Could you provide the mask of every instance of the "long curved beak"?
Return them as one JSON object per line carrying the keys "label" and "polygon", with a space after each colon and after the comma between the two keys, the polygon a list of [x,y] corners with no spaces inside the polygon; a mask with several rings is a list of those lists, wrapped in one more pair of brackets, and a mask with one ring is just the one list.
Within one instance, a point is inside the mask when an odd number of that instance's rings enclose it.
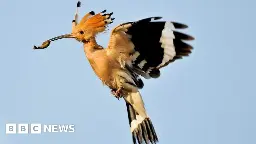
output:
{"label": "long curved beak", "polygon": [[47,40],[42,43],[42,45],[37,47],[38,46],[34,46],[34,49],[44,49],[48,47],[52,41],[54,41],[65,38],[76,38],[71,34],[66,34],[58,36],[57,36]]}

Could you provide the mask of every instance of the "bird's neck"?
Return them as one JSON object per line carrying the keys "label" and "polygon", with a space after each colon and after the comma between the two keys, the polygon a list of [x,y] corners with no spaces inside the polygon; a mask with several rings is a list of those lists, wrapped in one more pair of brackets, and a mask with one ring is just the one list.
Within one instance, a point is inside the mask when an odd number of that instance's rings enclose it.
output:
{"label": "bird's neck", "polygon": [[95,38],[91,38],[89,42],[85,43],[84,44],[84,50],[86,54],[90,54],[98,50],[102,50],[103,48],[99,45],[97,43]]}

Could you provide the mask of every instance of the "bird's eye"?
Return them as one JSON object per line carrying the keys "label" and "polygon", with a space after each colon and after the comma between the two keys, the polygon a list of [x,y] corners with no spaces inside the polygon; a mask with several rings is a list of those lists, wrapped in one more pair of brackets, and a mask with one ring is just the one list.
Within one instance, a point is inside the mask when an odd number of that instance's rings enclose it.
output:
{"label": "bird's eye", "polygon": [[82,31],[78,32],[81,34],[84,34],[84,32]]}

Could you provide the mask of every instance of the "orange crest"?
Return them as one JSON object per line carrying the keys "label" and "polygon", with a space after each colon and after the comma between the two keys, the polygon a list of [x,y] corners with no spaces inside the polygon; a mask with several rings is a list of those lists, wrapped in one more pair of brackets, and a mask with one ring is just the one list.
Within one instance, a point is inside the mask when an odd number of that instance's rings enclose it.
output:
{"label": "orange crest", "polygon": [[107,11],[102,11],[102,12],[95,15],[93,11],[85,15],[80,22],[76,27],[76,29],[78,29],[86,31],[91,31],[95,33],[95,34],[101,32],[102,32],[106,29],[107,25],[112,23],[114,19],[115,18],[111,18],[111,15],[114,13],[104,14]]}

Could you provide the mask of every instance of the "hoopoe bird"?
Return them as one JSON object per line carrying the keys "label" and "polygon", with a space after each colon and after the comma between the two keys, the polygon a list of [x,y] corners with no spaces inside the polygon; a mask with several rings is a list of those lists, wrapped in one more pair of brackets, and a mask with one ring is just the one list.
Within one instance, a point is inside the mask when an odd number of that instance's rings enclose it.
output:
{"label": "hoopoe bird", "polygon": [[111,89],[112,94],[117,98],[123,98],[126,103],[130,128],[134,144],[139,143],[153,144],[158,142],[158,138],[151,120],[146,111],[139,89],[142,89],[144,85],[140,77],[143,77],[147,79],[154,78],[158,78],[160,75],[160,69],[177,60],[189,55],[193,47],[183,41],[195,40],[192,36],[179,32],[175,29],[184,29],[188,27],[184,24],[167,21],[159,21],[162,17],[151,17],[132,22],[128,22],[118,25],[112,30],[110,40],[107,48],[104,48],[96,43],[96,35],[102,32],[106,31],[107,26],[113,22],[114,18],[111,17],[113,13],[106,13],[106,10],[96,14],[92,11],[88,13],[78,23],[78,9],[82,3],[78,2],[74,20],[72,22],[72,32],[68,34],[63,35],[52,38],[46,41],[40,47],[34,46],[34,49],[44,49],[48,47],[52,41],[53,41],[65,38],[73,38],[82,43],[84,48],[85,54],[93,70],[100,80]]}

